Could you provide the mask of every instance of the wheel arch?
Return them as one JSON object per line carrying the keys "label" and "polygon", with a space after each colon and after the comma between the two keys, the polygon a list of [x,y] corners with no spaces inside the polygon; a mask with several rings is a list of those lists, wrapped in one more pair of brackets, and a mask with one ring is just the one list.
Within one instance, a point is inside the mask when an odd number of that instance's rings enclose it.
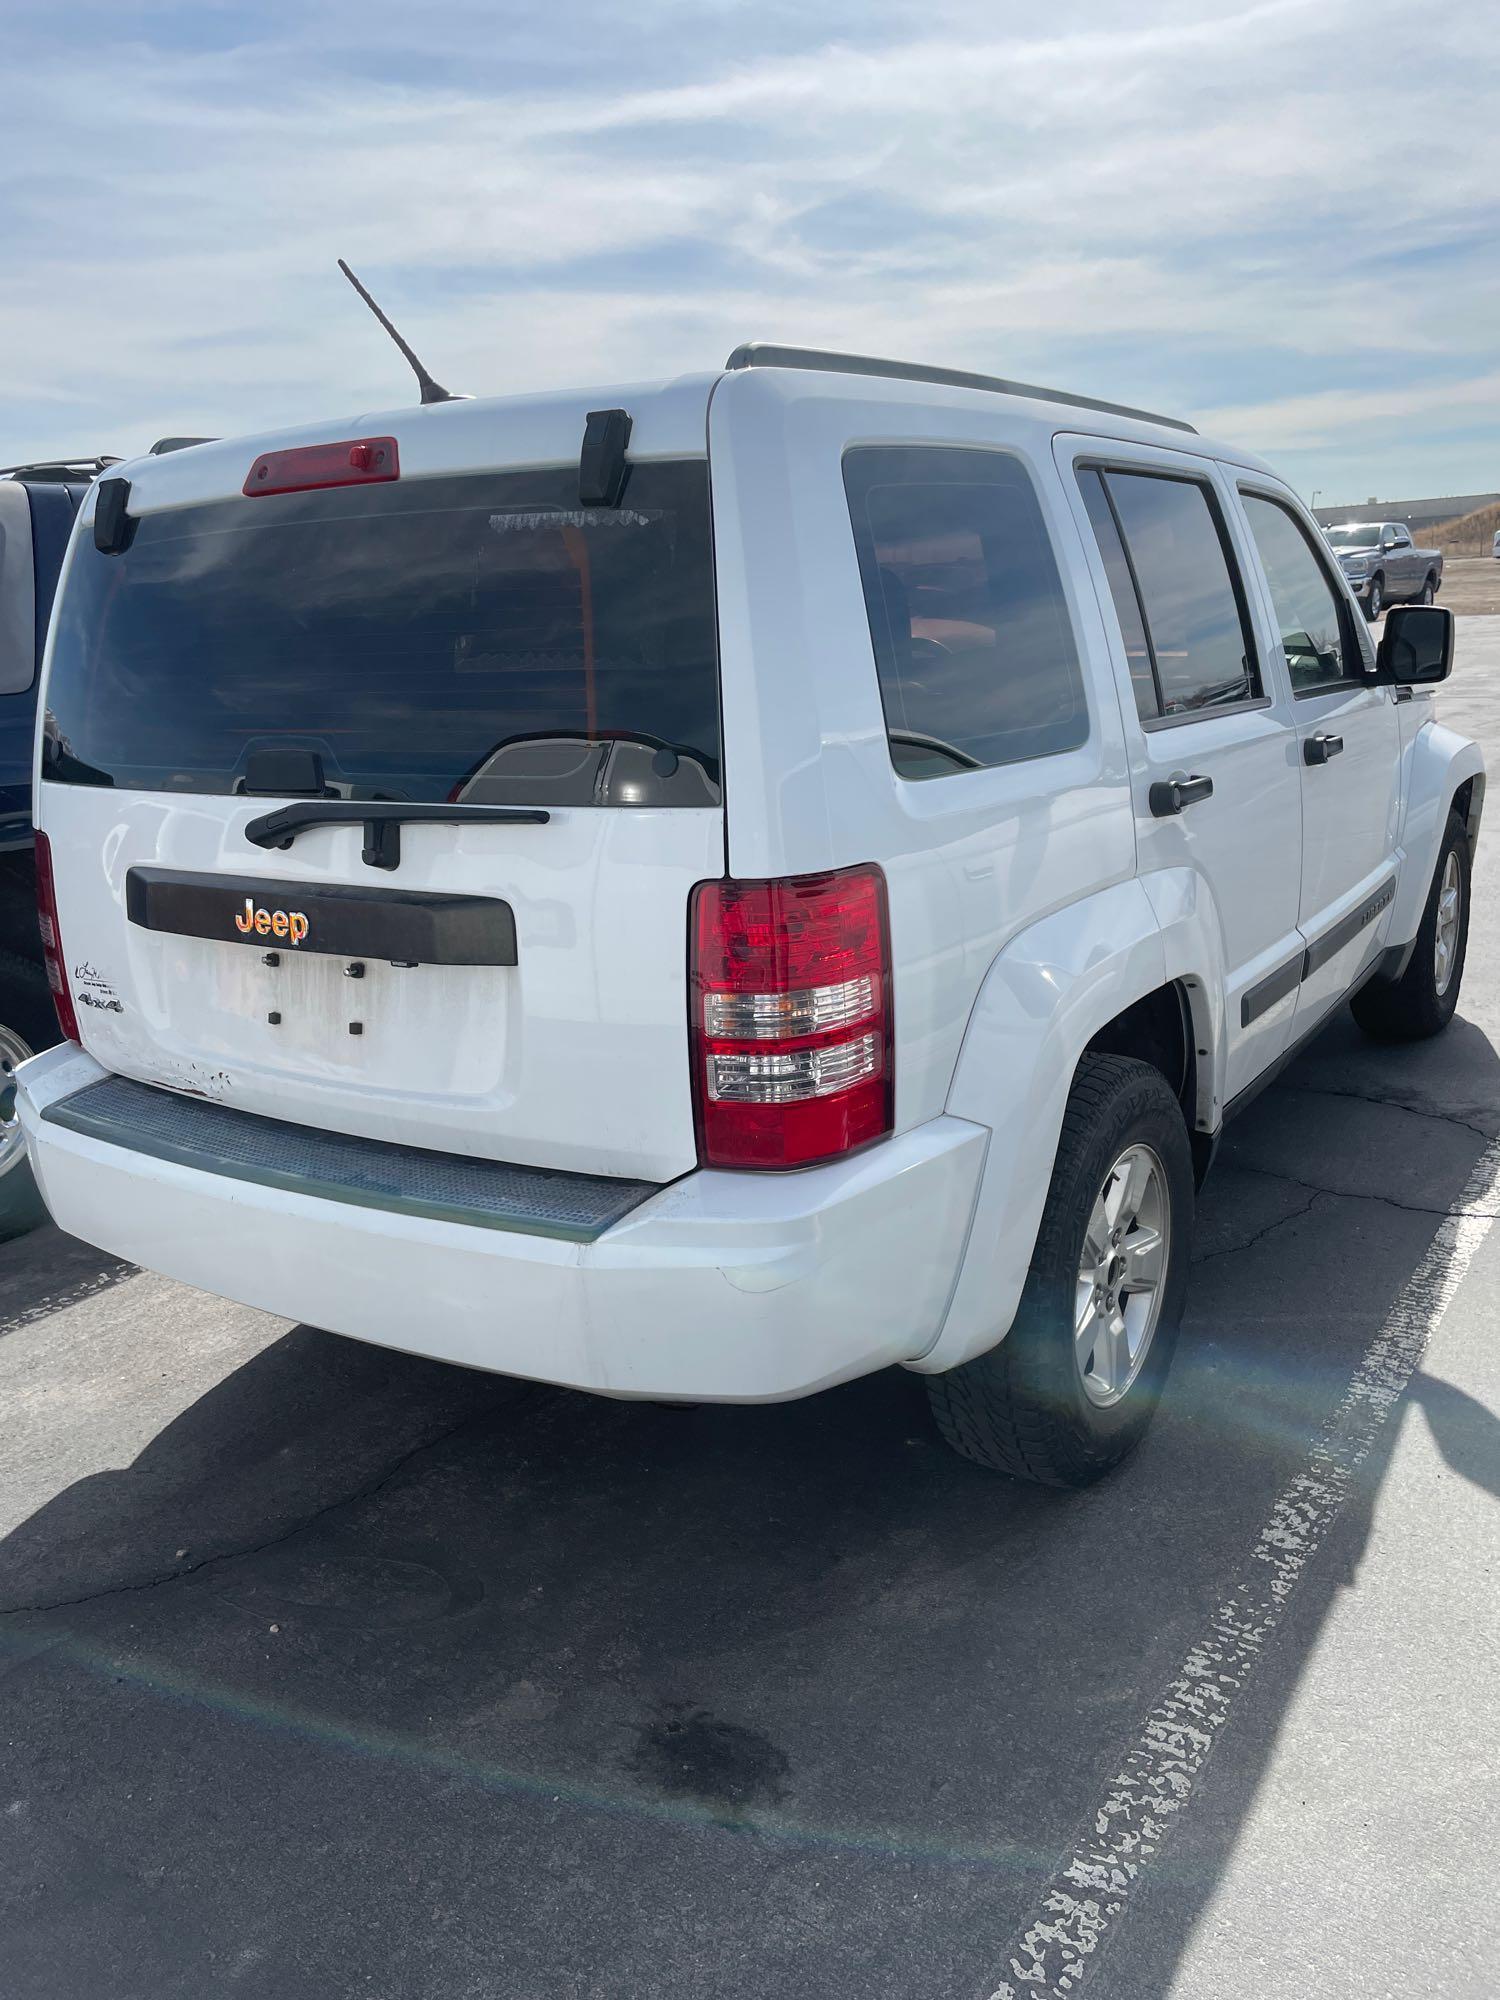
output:
{"label": "wheel arch", "polygon": [[1464,779],[1455,789],[1450,809],[1458,812],[1464,821],[1472,853],[1477,846],[1483,809],[1485,790],[1485,772],[1481,769]]}
{"label": "wheel arch", "polygon": [[1388,936],[1390,947],[1403,947],[1415,939],[1422,917],[1444,828],[1450,811],[1460,811],[1469,832],[1471,855],[1477,842],[1485,795],[1485,766],[1479,745],[1436,722],[1427,722],[1415,733],[1406,748],[1405,799],[1401,838],[1402,862]]}
{"label": "wheel arch", "polygon": [[1117,1054],[1149,1063],[1162,1074],[1178,1100],[1192,1149],[1196,1184],[1202,1186],[1214,1154],[1218,1136],[1211,1120],[1198,1118],[1199,1097],[1212,1104],[1212,1050],[1215,1034],[1202,980],[1174,978],[1124,1008],[1091,1038],[1086,1052]]}
{"label": "wheel arch", "polygon": [[968,1238],[943,1325],[928,1351],[908,1364],[924,1372],[941,1372],[997,1345],[1012,1323],[1036,1241],[1069,1095],[1079,1061],[1091,1047],[1134,1055],[1155,1044],[1158,1063],[1176,1060],[1179,1101],[1190,1101],[1189,1133],[1205,1125],[1204,1078],[1211,1112],[1219,1055],[1211,993],[1223,987],[1201,960],[1184,967],[1183,919],[1164,925],[1143,877],[1093,894],[1027,928],[1007,944],[986,973],[965,1033],[947,1102],[947,1111],[985,1127],[990,1135]]}

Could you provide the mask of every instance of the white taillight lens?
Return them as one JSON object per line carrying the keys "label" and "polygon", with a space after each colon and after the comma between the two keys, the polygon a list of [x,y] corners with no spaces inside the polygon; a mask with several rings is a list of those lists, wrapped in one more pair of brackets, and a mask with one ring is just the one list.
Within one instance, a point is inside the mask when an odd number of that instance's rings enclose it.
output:
{"label": "white taillight lens", "polygon": [[876,1035],[869,1034],[824,1048],[746,1053],[710,1053],[707,1058],[707,1082],[710,1095],[714,1100],[764,1104],[784,1104],[827,1095],[879,1075],[882,1049]]}
{"label": "white taillight lens", "polygon": [[709,993],[704,996],[704,1032],[711,1037],[731,1039],[784,1039],[788,1037],[819,1034],[868,1020],[877,1012],[877,981],[869,974],[854,979],[787,993]]}

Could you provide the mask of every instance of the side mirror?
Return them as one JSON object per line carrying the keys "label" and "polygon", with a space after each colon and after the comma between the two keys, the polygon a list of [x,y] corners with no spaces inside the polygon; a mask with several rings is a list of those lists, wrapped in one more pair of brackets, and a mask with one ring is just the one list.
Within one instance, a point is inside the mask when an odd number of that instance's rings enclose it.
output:
{"label": "side mirror", "polygon": [[1453,662],[1455,623],[1453,612],[1434,606],[1409,605],[1393,607],[1387,614],[1385,628],[1376,656],[1376,679],[1381,683],[1407,686],[1440,683],[1450,675]]}

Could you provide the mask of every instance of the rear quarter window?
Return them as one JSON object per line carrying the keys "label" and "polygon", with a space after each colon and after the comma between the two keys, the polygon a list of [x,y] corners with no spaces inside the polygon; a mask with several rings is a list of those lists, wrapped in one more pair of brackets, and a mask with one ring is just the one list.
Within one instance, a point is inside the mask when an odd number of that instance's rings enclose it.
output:
{"label": "rear quarter window", "polygon": [[1010,454],[969,448],[869,446],[846,451],[843,469],[893,766],[903,778],[920,780],[1055,754],[1083,744],[1089,729],[1079,656],[1055,556],[1030,475]]}

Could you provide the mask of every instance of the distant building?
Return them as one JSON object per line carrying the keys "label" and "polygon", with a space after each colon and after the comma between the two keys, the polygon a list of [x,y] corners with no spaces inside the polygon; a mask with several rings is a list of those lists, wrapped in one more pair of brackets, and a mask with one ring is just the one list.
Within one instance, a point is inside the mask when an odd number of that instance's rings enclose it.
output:
{"label": "distant building", "polygon": [[1354,521],[1402,522],[1415,535],[1484,507],[1500,503],[1500,492],[1407,501],[1370,500],[1333,506],[1318,506],[1314,511],[1316,519],[1324,526]]}

